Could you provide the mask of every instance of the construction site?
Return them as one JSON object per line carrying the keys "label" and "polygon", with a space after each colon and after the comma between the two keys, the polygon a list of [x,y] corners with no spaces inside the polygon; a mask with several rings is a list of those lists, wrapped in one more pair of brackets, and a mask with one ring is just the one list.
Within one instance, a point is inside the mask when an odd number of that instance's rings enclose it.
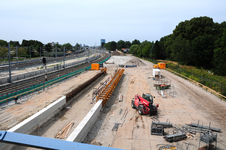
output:
{"label": "construction site", "polygon": [[[0,149],[26,150],[43,149],[71,149],[66,147],[72,144],[76,150],[85,149],[117,149],[140,150],[148,149],[153,150],[203,150],[207,149],[226,150],[226,103],[221,99],[189,81],[178,76],[166,70],[166,66],[162,63],[156,64],[140,59],[129,54],[125,54],[115,51],[110,53],[103,51],[93,51],[91,55],[81,54],[81,58],[70,59],[71,64],[66,67],[59,68],[55,66],[53,61],[47,65],[54,66],[54,69],[48,71],[49,80],[45,82],[45,73],[40,71],[39,75],[25,78],[13,82],[0,85],[1,94],[0,105]],[[51,141],[54,147],[49,147],[48,143],[42,143],[42,140]],[[22,76],[23,72],[15,71],[15,75]],[[4,83],[8,80],[4,78]],[[30,72],[36,71],[31,69]]]}

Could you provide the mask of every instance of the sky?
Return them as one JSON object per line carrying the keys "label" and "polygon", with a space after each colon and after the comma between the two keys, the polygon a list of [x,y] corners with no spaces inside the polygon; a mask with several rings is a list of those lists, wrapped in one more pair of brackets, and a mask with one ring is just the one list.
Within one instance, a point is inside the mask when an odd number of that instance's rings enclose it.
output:
{"label": "sky", "polygon": [[106,42],[123,40],[132,42],[135,38],[141,41],[141,42],[145,40],[152,41],[160,40],[160,38],[172,33],[175,28],[180,22],[191,19],[195,17],[206,16],[213,18],[213,21],[220,23],[226,20],[226,0],[6,0],[1,2],[0,7],[0,39],[7,41],[19,41],[21,45],[22,39],[31,40],[38,40],[45,44],[52,42],[59,42],[59,44],[69,43],[74,46],[76,43],[89,45],[90,46],[100,46],[100,39],[105,39]]}

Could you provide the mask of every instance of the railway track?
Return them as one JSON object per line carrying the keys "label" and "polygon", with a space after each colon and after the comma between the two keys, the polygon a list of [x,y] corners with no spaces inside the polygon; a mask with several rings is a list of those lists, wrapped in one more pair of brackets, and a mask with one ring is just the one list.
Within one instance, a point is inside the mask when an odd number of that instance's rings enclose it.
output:
{"label": "railway track", "polygon": [[[4,86],[0,86],[0,96],[1,96],[18,91],[38,84],[46,82],[45,81],[45,75],[43,74],[44,75],[39,75],[39,76],[34,78],[30,78],[26,80],[19,81],[15,83],[13,83],[9,85]],[[94,63],[99,62],[107,58],[108,56],[108,54],[105,54],[104,56],[98,59],[91,62],[86,62],[86,63],[82,65],[78,65],[74,66],[59,70],[59,71],[52,72],[48,73],[48,80],[51,80],[63,75],[67,74],[71,72],[76,71],[83,68],[87,67],[91,65],[91,63]]]}

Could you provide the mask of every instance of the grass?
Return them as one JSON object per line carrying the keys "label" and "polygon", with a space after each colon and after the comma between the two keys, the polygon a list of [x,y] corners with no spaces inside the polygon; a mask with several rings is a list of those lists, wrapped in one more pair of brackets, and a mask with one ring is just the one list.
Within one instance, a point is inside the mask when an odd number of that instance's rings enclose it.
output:
{"label": "grass", "polygon": [[179,65],[181,66],[176,65],[176,63],[169,62],[165,61],[162,61],[168,65],[165,66],[170,69],[187,77],[208,87],[220,93],[225,96],[226,96],[226,77],[222,76],[215,75],[209,71],[202,68],[203,69],[199,69],[195,67],[191,66]]}

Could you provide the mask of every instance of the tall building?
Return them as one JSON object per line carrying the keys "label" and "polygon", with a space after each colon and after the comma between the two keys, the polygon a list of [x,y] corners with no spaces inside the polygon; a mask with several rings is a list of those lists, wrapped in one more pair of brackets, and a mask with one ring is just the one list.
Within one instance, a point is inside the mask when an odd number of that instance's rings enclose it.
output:
{"label": "tall building", "polygon": [[105,44],[105,39],[101,39],[101,46],[103,49],[103,45]]}

